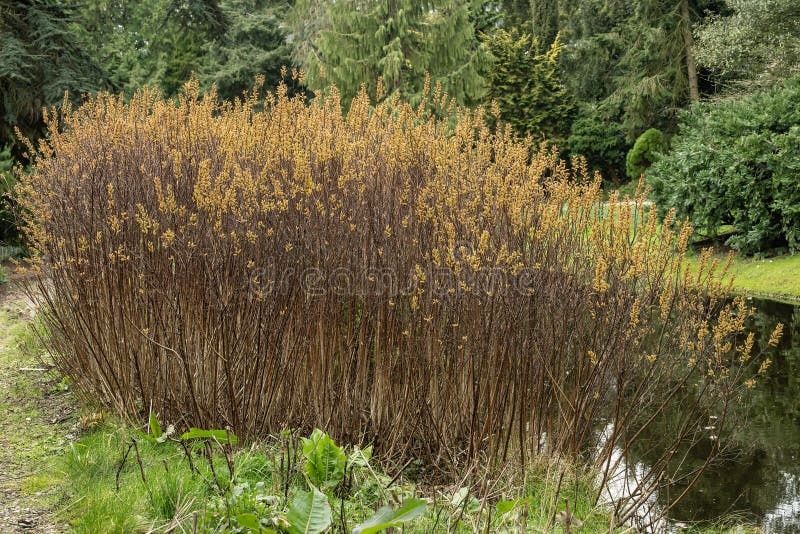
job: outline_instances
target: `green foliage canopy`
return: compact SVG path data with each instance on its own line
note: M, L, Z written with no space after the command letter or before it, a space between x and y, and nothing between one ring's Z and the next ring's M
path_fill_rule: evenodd
M580 109L576 118L572 124L566 147L570 155L584 157L592 170L601 172L604 178L614 183L618 183L625 178L623 171L625 162L627 145L623 128L617 117L609 113L607 108L592 106L585 109Z
M399 92L412 101L418 100L423 90L427 74L461 104L477 103L483 95L483 79L480 73L485 61L485 55L482 51L470 20L470 3L463 0L343 0L334 2L307 0L296 4L293 17L292 40L309 39L300 63L306 70L308 87L318 92L333 82L341 93L346 104L355 96L362 84L374 95L378 78L382 79L385 97Z
M72 31L80 41L82 49L100 65L116 89L130 94L143 85L156 85L168 96L175 95L186 81L201 69L207 50L226 33L229 23L226 16L237 7L247 8L233 0L228 1L228 11L216 0L116 0L112 2L105 0L85 0L72 25Z
M731 13L726 16L717 14L710 17L697 28L697 52L698 62L712 73L714 79L727 90L748 90L766 86L800 72L800 3L795 0L726 0Z
M206 85L215 84L219 95L225 99L233 99L252 87L254 79L259 75L264 75L266 87L275 87L282 78L281 69L292 64L290 45L287 41L283 23L290 7L288 2L271 0L225 0L222 5L227 26L227 30L223 36L208 43L200 73L200 77Z
M42 109L60 103L68 92L74 97L104 87L105 76L92 57L83 50L70 27L75 15L64 3L54 0L0 0L0 148L10 145L15 153L20 151L14 131L15 125L25 136L35 137L42 132Z
M626 159L626 171L629 178L633 180L637 179L657 160L658 156L666 150L667 146L662 131L652 128L645 131L642 135L638 137L633 147L628 153Z
M545 51L556 41L559 31L559 23L558 0L530 0L531 10L531 27L534 33L539 51Z
M722 224L732 224L739 231L727 240L728 244L745 253L754 253L784 246L795 252L800 250L800 188L797 183L800 172L800 77L795 77L778 87L735 99L696 105L682 115L679 133L673 138L671 151L659 159L648 171L648 178L653 186L652 196L662 208L676 208L679 217L689 217L694 226L714 235Z
M520 135L534 134L558 145L564 145L574 108L574 102L568 90L561 81L558 59L561 48L559 41L554 41L546 53L537 53L538 41L528 33L521 33L516 29L509 30L499 29L486 41L495 62L487 75L488 89L487 97L497 103L501 118L509 123Z

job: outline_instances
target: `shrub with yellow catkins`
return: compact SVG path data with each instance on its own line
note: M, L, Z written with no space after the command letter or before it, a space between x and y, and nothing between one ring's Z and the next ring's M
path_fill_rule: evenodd
M486 126L483 110L456 109L438 92L414 109L396 97L375 105L362 93L344 115L334 89L310 103L302 96L288 97L285 87L261 97L256 91L236 103L222 103L192 82L178 101L164 100L155 90L142 89L129 100L100 93L75 111L67 105L48 114L49 135L35 150L35 164L25 180L26 231L37 254L29 263L38 275L38 293L57 366L84 390L129 417L152 407L164 421L209 428L228 427L249 438L284 429L322 427L341 441L373 441L384 459L414 456L454 468L478 461L488 466L550 453L586 458L604 424L614 428L591 461L611 473L619 456L661 414L686 409L682 428L657 440L661 456L619 520L674 474L672 458L697 442L696 430L712 412L720 415L718 435L723 436L728 405L748 386L754 371L741 355L745 320L751 312L740 299L729 305L706 255L696 277L681 266L691 229L670 218L661 225L643 196L603 203L599 183L578 160L570 167L553 152L514 138L509 128ZM440 119L431 109L453 112Z

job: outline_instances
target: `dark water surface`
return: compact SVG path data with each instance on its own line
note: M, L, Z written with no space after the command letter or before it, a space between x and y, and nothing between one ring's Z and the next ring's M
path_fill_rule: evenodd
M739 426L734 437L736 444L736 457L727 458L705 474L696 487L670 514L674 521L693 521L712 520L724 515L735 514L761 525L766 533L800 533L800 307L773 301L752 299L752 303L758 310L752 325L757 333L758 343L764 347L778 321L784 324L784 334L769 370L756 387L750 405L744 408L748 420Z

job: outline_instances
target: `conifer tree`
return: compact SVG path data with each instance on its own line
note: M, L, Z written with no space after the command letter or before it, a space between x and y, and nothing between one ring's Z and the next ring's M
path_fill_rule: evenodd
M504 11L503 3L499 0L470 0L469 5L470 19L476 36L480 39L484 36L491 35L498 28L505 24L506 13Z
M537 53L538 43L529 33L521 33L515 28L509 30L499 29L488 42L490 50L495 62L487 77L488 87L488 98L496 101L502 119L510 124L519 135L529 134L562 147L569 131L574 108L573 99L560 78L558 59L560 44L557 38L545 53Z
M555 40L559 32L558 7L558 0L530 0L531 12L531 28L538 44L538 50L543 51L548 50Z
M308 87L319 91L334 83L341 93L345 104L357 93L362 82L374 96L378 79L382 79L385 97L399 91L413 102L420 97L428 73L434 82L441 82L443 89L460 104L477 102L483 94L483 81L480 71L484 56L470 19L470 2L466 0L343 0L329 3L319 0L325 4L325 11L319 19L319 28L312 28L311 43L302 62L306 70ZM298 27L297 20L303 17L303 12L295 12L292 41L308 30L308 24ZM308 2L298 2L296 9L314 11Z
M241 96L242 92L251 88L257 75L264 75L267 88L274 88L281 79L281 68L290 66L292 62L283 24L289 8L288 2L281 0L226 0L221 3L228 29L223 37L208 43L201 72L201 81L206 85L215 84L220 97L230 99Z
M89 92L104 86L106 78L104 72L81 48L70 28L74 15L65 3L55 0L0 0L0 149L6 146L12 146L16 156L20 155L13 126L18 127L26 137L36 137L42 130L42 108L60 103L67 92L74 98L80 98L81 93Z
M694 63L694 47L691 30L697 16L713 7L713 0L587 0L576 7L569 7L570 15L564 18L570 26L567 32L570 44L565 70L570 73L568 82L578 98L585 102L593 101L610 115L612 110L621 109L620 121L630 144L643 132L653 127L666 131L674 131L678 109L699 98L702 89Z
M502 4L503 14L503 26L507 29L516 28L530 31L531 7L530 0L503 0Z
M80 2L80 10L76 10L76 20L72 30L80 40L82 49L108 72L115 89L131 94L143 84L156 85L167 95L175 95L194 72L199 74L209 44L222 38L228 28L224 10L218 0L91 0L68 0L74 3Z

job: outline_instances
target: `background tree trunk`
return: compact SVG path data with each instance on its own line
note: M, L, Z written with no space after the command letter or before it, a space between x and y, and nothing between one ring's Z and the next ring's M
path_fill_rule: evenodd
M685 49L687 74L689 86L690 99L693 103L699 101L699 93L697 72L693 49L694 45L692 33L690 13L689 11L688 0L681 0L680 7L682 22L682 30Z

